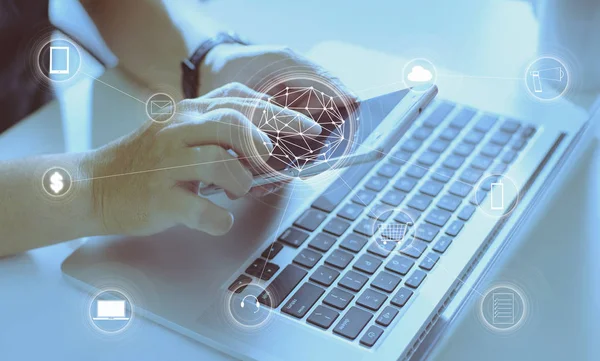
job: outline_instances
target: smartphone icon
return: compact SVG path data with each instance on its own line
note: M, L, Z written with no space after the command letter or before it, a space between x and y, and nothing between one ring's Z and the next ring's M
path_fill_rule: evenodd
M504 187L503 183L499 182L496 182L491 184L491 209L494 210L504 210Z
M50 55L49 74L69 74L70 71L69 66L69 47L61 46L50 46Z

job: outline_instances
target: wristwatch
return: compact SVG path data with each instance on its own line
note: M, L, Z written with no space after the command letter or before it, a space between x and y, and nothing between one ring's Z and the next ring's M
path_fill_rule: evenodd
M185 98L196 98L198 95L198 90L200 86L200 65L210 50L221 44L237 44L246 45L250 44L233 32L229 32L225 33L220 33L202 43L190 57L189 59L184 59L181 64L182 70L182 83L183 93Z

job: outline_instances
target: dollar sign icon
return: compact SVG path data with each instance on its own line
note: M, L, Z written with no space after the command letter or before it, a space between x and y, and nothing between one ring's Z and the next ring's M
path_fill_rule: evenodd
M55 197L59 197L64 195L70 190L72 182L70 174L64 169L59 167L53 167L45 172L42 181L44 189L49 196Z
M63 178L61 174L57 171L56 171L51 175L50 180L50 187L55 194L58 194L64 187Z

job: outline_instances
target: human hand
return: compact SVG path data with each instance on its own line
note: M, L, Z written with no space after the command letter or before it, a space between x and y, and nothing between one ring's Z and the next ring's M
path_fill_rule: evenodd
M140 235L153 234L179 224L214 235L225 234L233 225L233 215L227 210L197 195L200 183L216 185L224 189L230 198L240 198L250 191L252 180L250 169L267 160L273 148L268 136L257 127L258 118L245 115L249 106L254 110L251 114L262 114L262 109L277 107L263 100L267 97L240 84L228 84L200 98L179 102L175 117L166 123L149 122L136 131L92 153L90 164L92 174L92 195L95 214L102 219L106 233ZM321 127L308 117L288 109L277 108L288 119L293 119L285 126L293 130L316 135L321 132ZM228 149L234 150L238 157L231 154Z

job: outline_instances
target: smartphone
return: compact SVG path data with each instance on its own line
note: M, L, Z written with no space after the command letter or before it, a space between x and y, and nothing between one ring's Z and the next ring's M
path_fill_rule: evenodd
M286 178L308 178L334 169L338 169L364 163L377 161L390 152L412 125L419 115L437 94L437 86L428 84L427 86L409 88L367 99L362 100L350 109L341 109L339 114L345 121L335 129L343 133L343 138L338 134L334 134L330 129L323 127L321 144L336 144L336 149L321 147L322 156L325 152L331 152L325 157L314 156L300 166L296 163L292 162L285 164L279 170L254 176L253 187L279 182ZM223 191L219 186L209 185L200 188L199 194L205 196L216 194Z

